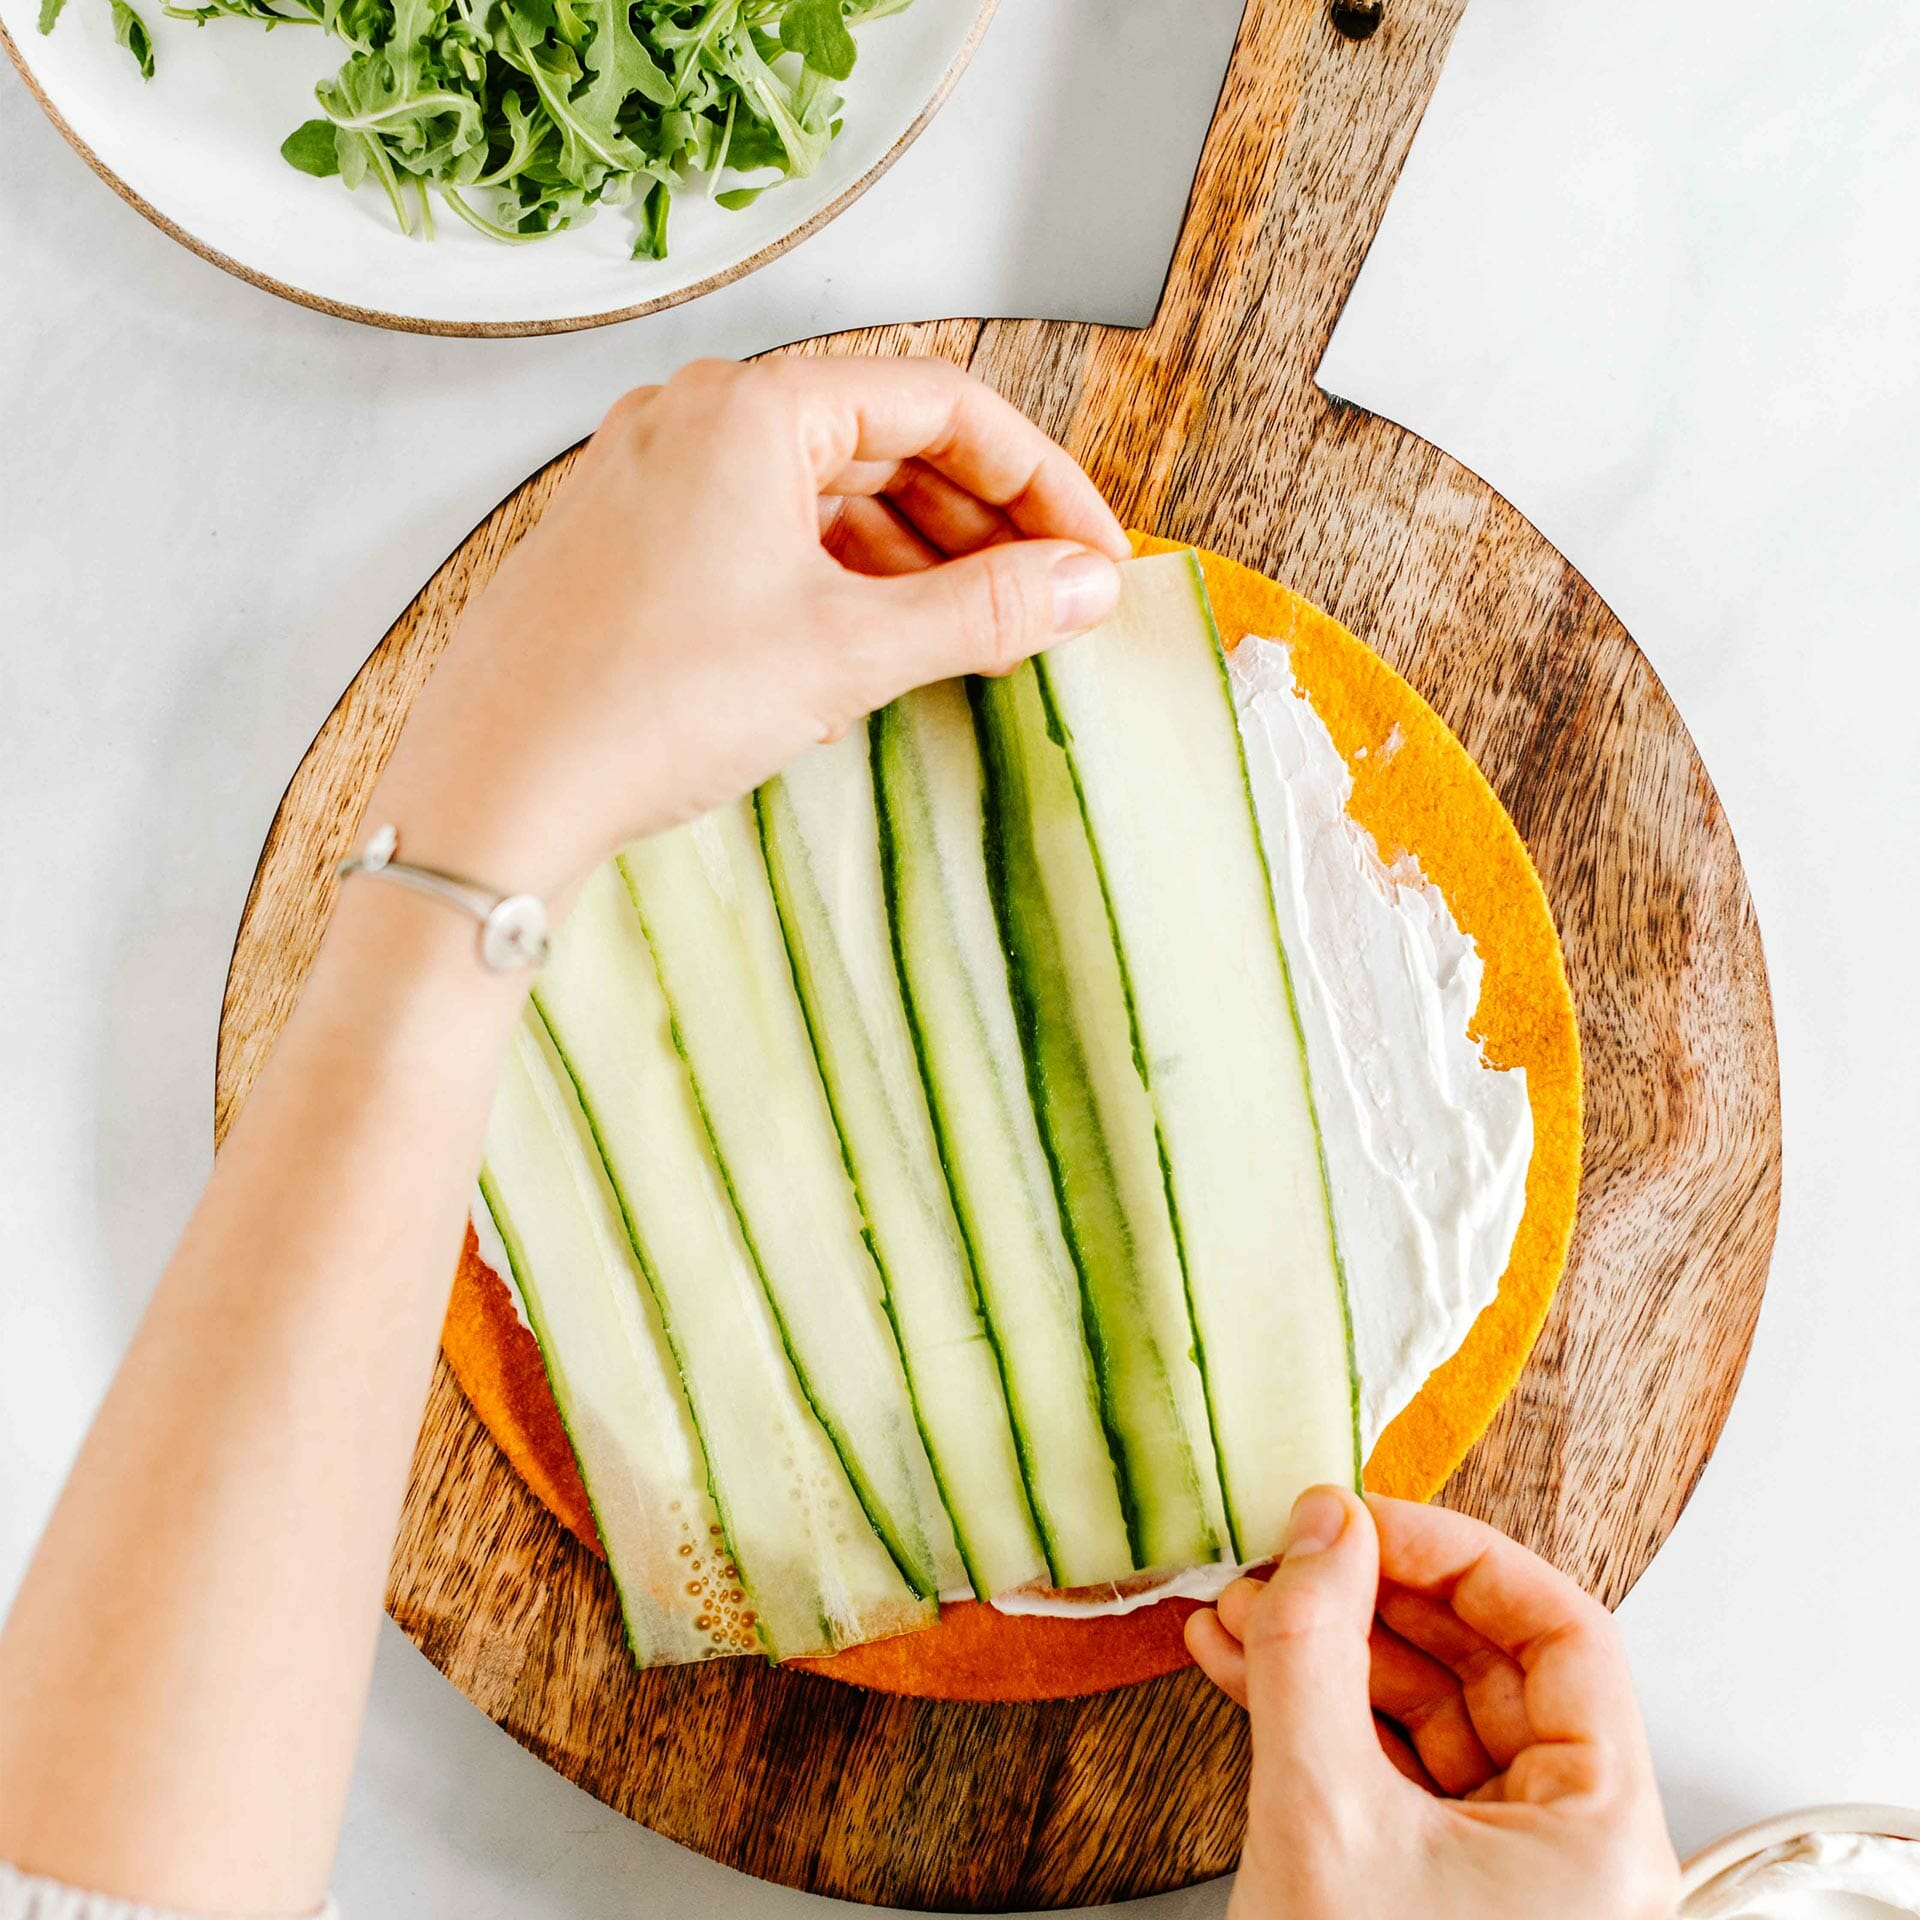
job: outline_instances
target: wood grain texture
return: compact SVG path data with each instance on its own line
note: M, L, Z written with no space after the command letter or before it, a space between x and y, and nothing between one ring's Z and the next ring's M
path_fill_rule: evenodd
M1589 586L1492 489L1415 437L1319 395L1310 376L1389 194L1459 11L1454 0L1389 0L1382 29L1362 44L1341 39L1311 0L1251 0L1159 316L1144 333L1041 322L955 322L845 336L802 351L933 351L967 363L1042 420L1086 460L1128 522L1213 547L1283 579L1368 640L1432 701L1486 771L1527 841L1559 921L1580 1018L1588 1091L1580 1222L1554 1312L1516 1393L1442 1496L1507 1528L1615 1603L1672 1528L1716 1439L1744 1362L1772 1248L1780 1168L1776 1060L1761 945L1730 832L1704 768L1654 673ZM966 1705L880 1696L742 1661L638 1677L627 1661L606 1576L508 1469L442 1365L432 1390L390 1586L390 1610L431 1659L517 1739L611 1805L714 1857L762 1876L848 1899L943 1910L1042 1907L1128 1898L1226 1871L1237 1857L1247 1757L1241 1718L1192 1673L1089 1699L1033 1705ZM224 1132L290 1007L326 914L330 871L454 615L548 498L564 460L500 506L436 575L361 671L295 777L268 841L235 951L223 1022L215 1124Z

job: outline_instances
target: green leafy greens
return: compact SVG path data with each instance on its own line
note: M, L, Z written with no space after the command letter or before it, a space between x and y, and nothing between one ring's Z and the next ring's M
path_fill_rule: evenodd
M140 16L125 0L111 0L111 12L117 42L132 54L144 78L151 78L154 70L154 58L148 30Z
M840 129L841 93L857 61L853 26L903 9L911 0L197 0L168 0L166 14L201 24L228 16L266 25L317 25L349 49L343 66L315 89L321 115L290 132L280 152L301 173L381 186L403 233L432 232L435 197L464 222L503 242L527 243L580 223L605 204L632 209L635 258L664 259L671 199L697 175L726 209L748 206L767 186L814 171ZM146 29L126 0L110 0L118 37L150 78L154 57ZM50 31L64 0L41 0L40 30ZM722 191L726 173L749 177Z

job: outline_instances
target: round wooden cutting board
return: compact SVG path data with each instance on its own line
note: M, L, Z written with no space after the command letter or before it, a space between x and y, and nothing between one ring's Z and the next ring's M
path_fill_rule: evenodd
M1726 820L1692 743L1649 665L1589 586L1487 485L1405 431L1324 398L1310 378L1397 174L1459 10L1455 0L1388 0L1381 28L1362 43L1340 37L1317 0L1251 0L1158 318L1142 333L1048 322L956 321L843 336L798 351L939 353L968 365L1039 419L1087 464L1127 523L1218 550L1284 581L1364 638L1425 695L1477 760L1525 838L1558 922L1579 1019L1587 1098L1578 1225L1555 1306L1517 1388L1441 1497L1503 1527L1615 1603L1668 1535L1712 1448L1743 1367L1774 1237L1780 1163L1776 1057L1760 938ZM442 1364L435 1378L393 1566L389 1609L432 1660L521 1743L631 1817L735 1867L823 1894L924 1910L1091 1905L1182 1885L1230 1869L1239 1849L1248 1754L1242 1716L1192 1671L1082 1699L1020 1704L946 1702L887 1695L742 1660L638 1676L630 1666L605 1572L508 1467ZM563 458L506 500L438 571L359 673L293 778L270 834L236 944L221 1032L215 1130L223 1135L282 1025L319 940L332 880L384 758L459 609L542 508L567 463Z

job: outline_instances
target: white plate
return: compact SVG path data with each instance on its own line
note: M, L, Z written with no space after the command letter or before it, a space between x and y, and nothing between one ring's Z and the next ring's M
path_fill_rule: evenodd
M859 29L859 60L845 91L844 130L813 177L786 182L733 214L689 190L674 200L666 262L632 260L632 219L622 208L605 209L581 228L519 248L485 239L443 211L434 242L399 235L383 194L297 173L278 153L286 134L316 113L313 84L338 68L346 50L315 28L293 25L268 31L250 20L222 19L203 27L165 17L160 0L135 0L155 44L156 74L149 82L113 36L108 0L70 0L50 36L37 33L38 0L0 0L0 37L40 104L94 170L145 216L213 263L277 294L337 315L410 331L476 335L551 333L620 320L686 300L753 270L842 212L911 143L949 93L987 25L998 0L923 0Z

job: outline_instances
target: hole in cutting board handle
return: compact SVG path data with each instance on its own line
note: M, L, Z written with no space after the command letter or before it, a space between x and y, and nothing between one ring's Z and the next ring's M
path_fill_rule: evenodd
M1369 38L1381 25L1384 12L1383 0L1331 0L1328 11L1329 22L1343 37L1356 42Z

